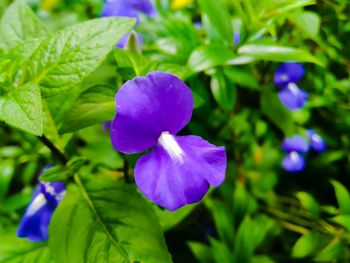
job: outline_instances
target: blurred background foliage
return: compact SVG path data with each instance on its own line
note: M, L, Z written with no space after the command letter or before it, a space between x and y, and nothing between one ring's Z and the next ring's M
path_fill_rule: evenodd
M179 1L157 0L156 4L159 14L154 17L143 17L137 31L143 35L142 47L131 39L126 49L115 49L101 66L78 87L73 87L69 92L48 98L48 106L54 114L46 120L47 136L70 157L79 156L90 160L89 168L112 176L121 177L126 158L131 169L137 158L122 156L112 149L108 133L100 124L112 118L114 109L113 97L116 90L124 81L153 70L171 72L186 81L192 89L195 100L195 110L191 123L182 133L199 135L218 145L226 145L229 163L226 181L220 188L208 194L202 203L183 208L172 214L158 209L157 213L166 232L167 244L175 262L259 263L278 262L350 262L350 256L350 108L350 51L348 47L350 36L350 5L348 0L213 0ZM56 163L55 156L35 137L2 124L0 129L0 224L3 234L15 227L29 201L40 170L48 164ZM52 31L82 21L98 17L103 6L102 0L30 0L26 1ZM284 154L280 147L282 139L310 128L315 129L329 145L327 151L321 155L309 154L304 172L289 175L280 168ZM298 61L305 64L306 75L299 85L309 93L308 102L302 110L291 112L286 110L278 99L272 77L279 62L285 61ZM81 112L102 102L110 102L109 107L91 112L87 119L81 118ZM10 4L10 0L1 0L0 5L1 12ZM61 103L57 96L66 97L65 104ZM234 35L239 35L239 43L234 43ZM0 236L0 243L4 242L5 234ZM58 131L49 127L57 125Z

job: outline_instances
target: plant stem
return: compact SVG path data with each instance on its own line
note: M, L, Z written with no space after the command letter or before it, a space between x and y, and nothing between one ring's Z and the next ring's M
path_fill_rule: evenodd
M132 183L132 181L130 177L129 176L129 163L125 155L123 153L122 156L124 163L123 167L124 179L125 183L129 183L128 184Z
M40 137L38 135L38 138L44 145L48 147L51 151L63 165L66 165L68 161L68 159L53 143L44 135Z

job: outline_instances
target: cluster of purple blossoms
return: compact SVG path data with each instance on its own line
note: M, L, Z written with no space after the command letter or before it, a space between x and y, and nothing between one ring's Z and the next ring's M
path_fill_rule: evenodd
M194 105L193 97L190 89L184 82L173 75L161 72L153 72L144 77L138 77L125 83L116 94L116 109L117 113L111 125L111 138L112 144L117 151L129 154L139 153L151 150L137 161L134 171L134 175L136 183L141 192L151 201L171 211L175 210L185 205L201 201L211 185L217 187L224 181L226 169L226 155L225 148L216 146L197 136L177 136L176 134L187 125L191 118Z
M305 167L305 159L304 155L309 152L310 146L316 153L321 153L326 150L327 146L324 140L317 134L312 130L307 130L307 138L303 137L299 135L294 135L293 137L287 138L283 141L282 145L282 149L287 153L286 157L283 159L282 164L283 169L287 171L287 172L296 173L303 171Z
M157 14L157 12L151 0L105 0L105 4L103 9L101 13L101 17L109 17L113 16L124 17L135 18L137 21L135 28L139 25L139 20L140 12L148 16L153 16ZM125 48L131 33L127 33L119 42L116 46L120 48ZM142 36L139 34L137 34L137 39L140 45L142 44Z
M308 95L305 91L299 88L296 83L301 80L305 73L305 70L303 65L299 63L291 62L286 62L279 65L275 72L274 77L274 81L275 85L282 89L278 93L280 100L285 107L292 111L300 109L304 106L306 101L307 101Z
M48 240L48 230L50 221L53 214L58 205L63 199L66 193L65 186L62 182L57 182L47 183L39 181L39 186L35 188L31 201L26 210L22 218L17 231L17 236L22 238L26 238L33 242L40 242Z

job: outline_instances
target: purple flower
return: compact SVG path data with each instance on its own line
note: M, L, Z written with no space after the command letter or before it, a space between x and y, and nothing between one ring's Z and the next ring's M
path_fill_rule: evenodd
M139 13L143 13L149 16L153 16L156 14L156 10L150 0L106 0L105 5L101 13L101 17L116 16L136 18L137 22L136 27L138 26L139 20ZM121 48L125 48L125 47L130 36L130 33L128 33L118 42L117 47ZM139 34L137 34L137 39L140 45L142 44L142 36Z
M305 74L305 70L303 65L299 63L291 62L286 62L279 65L275 72L274 79L275 85L279 87L285 87L290 83L295 83L299 81L303 76Z
M102 18L103 17L108 16L115 16L130 17L135 18L139 21L139 14L140 12L145 14L149 16L152 16L156 14L156 11L151 1L149 0L106 0L105 3L104 7L101 13Z
M111 140L115 149L121 152L129 154L138 153L151 149L150 153L143 156L137 161L134 172L136 183L143 194L153 202L169 210L175 210L184 205L200 201L208 190L210 185L217 187L224 181L226 168L226 153L224 147L218 147L197 136L175 136L179 131L187 125L191 118L194 105L192 94L188 86L174 75L161 72L153 72L144 77L138 77L125 83L116 94L116 107L117 113L113 121L111 131Z
M303 137L299 135L294 135L293 137L285 138L282 144L282 149L288 153L295 152L303 153L308 152L309 148L309 145L307 140Z
M280 91L278 93L279 98L283 105L287 108L292 111L300 109L304 106L307 100L308 96L308 94L297 86L297 85L293 83L289 83L287 87Z
M307 133L308 136L310 140L310 144L313 150L318 153L321 153L325 151L327 147L327 145L323 139L317 134L316 133L316 132L312 130L308 130Z
M239 45L241 36L240 32L235 32L233 38L234 45L237 46Z
M40 182L40 186L36 188L33 195L30 203L25 213L22 218L18 228L17 233L18 237L27 238L31 241L36 242L40 242L48 240L48 229L51 218L55 210L59 203L64 197L66 192L64 184L58 182L48 183Z
M292 173L296 173L300 172L304 169L305 165L305 161L303 156L300 154L294 151L292 151L283 159L282 164L283 169L287 171Z
M202 22L198 20L199 21L196 21L194 22L195 28L200 29L204 28L203 27L203 26Z

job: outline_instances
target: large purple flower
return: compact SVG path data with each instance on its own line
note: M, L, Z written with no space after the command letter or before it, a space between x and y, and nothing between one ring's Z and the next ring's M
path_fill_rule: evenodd
M117 113L113 121L111 131L111 138L114 149L127 154L139 153L151 148L150 152L139 159L134 170L136 184L144 195L153 202L172 211L184 205L200 201L208 190L210 185L217 187L224 181L226 168L226 153L224 147L218 147L197 136L175 136L179 131L187 125L191 118L194 105L193 97L190 90L186 84L175 76L167 73L159 72L153 72L144 77L137 77L133 80L126 82L120 89L116 95L116 107Z
M18 237L28 238L31 241L36 242L40 242L48 240L48 229L51 218L55 210L59 203L64 197L66 192L64 184L58 182L48 183L40 182L40 186L36 188L33 195L30 203L25 213L22 218L18 228L17 233Z
M295 83L299 81L304 75L305 73L305 69L303 65L299 63L293 62L286 62L279 65L275 72L274 79L275 85L279 87L285 87L290 83Z
M297 86L297 85L293 83L289 83L287 87L280 91L278 93L279 98L283 105L287 108L292 111L300 109L304 106L307 100L308 96L308 94Z

